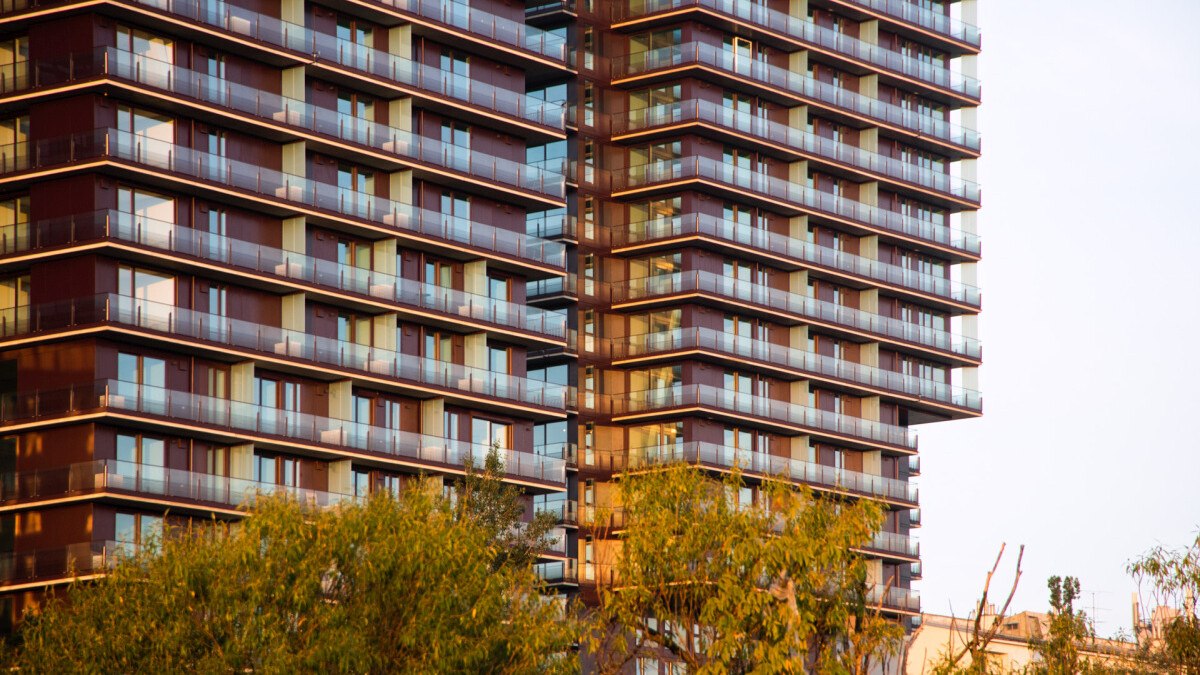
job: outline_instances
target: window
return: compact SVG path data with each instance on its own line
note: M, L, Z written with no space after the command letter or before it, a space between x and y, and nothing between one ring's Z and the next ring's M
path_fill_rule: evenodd
M584 395L584 407L588 409L595 409L596 383L596 374L594 366L589 365L584 367L583 385Z
M7 93L25 88L28 84L28 65L29 49L27 36L17 36L0 40L0 92Z
M511 374L511 349L504 347L493 346L489 345L488 350L488 370L496 373Z
M945 226L945 212L941 209L908 199L902 197L897 199L899 211L903 216L929 222L941 226Z
M171 168L170 162L173 154L175 135L175 127L173 118L146 110L123 105L118 107L118 143L122 146L120 150L133 156L139 161L151 163L164 168Z
M145 31L124 26L118 26L116 30L116 57L121 60L131 60L130 66L135 78L142 82L165 88L170 88L175 49L173 41L168 38L154 35Z
M456 122L443 122L441 128L441 140L444 157L450 167L464 171L469 170L470 162L471 132L469 126Z
M585 465L591 466L595 464L595 431L593 422L588 422L584 424L583 440L585 461Z
M28 275L0 279L0 335L11 335L28 330L31 279Z
M535 453L548 455L561 458L564 446L568 443L568 427L566 421L556 421L553 422L534 424L534 438L533 445Z
M425 332L424 353L425 358L449 363L453 361L453 340L451 334L445 333L440 331L428 330Z
M443 50L440 55L440 68L443 72L452 76L457 80L468 80L470 77L470 57L462 53L451 50Z
M583 67L586 69L594 69L595 65L595 36L593 27L589 26L583 29L583 40L582 38L584 60L583 58Z
M253 480L258 483L288 487L297 487L299 483L299 472L300 462L296 459L284 456L266 455L255 454L254 458L253 473Z
M116 457L117 463L116 472L118 476L141 482L144 490L155 492L161 491L165 486L165 440L158 438L139 435L117 434L116 439Z
M593 183L595 178L595 148L593 140L585 140L583 146L583 157L584 175L582 179L584 183L589 184Z
M348 312L340 312L337 318L337 337L338 341L367 346L372 345L373 327L372 317Z
M595 351L596 330L595 311L591 309L587 309L582 312L583 334L583 350L588 353Z
M557 173L561 173L565 164L567 155L567 142L563 139L544 144L527 146L526 153L526 164Z
M368 270L372 269L372 254L373 248L371 243L346 239L339 239L337 245L337 262L342 266Z
M132 224L142 231L149 229L155 224L173 225L176 221L176 203L174 197L140 189L122 186L117 189L117 207L120 212L120 218L123 224Z
M373 194L374 190L374 172L354 165L342 164L338 168L338 187L344 191L351 191L356 193Z
M7 170L13 170L26 168L28 160L29 123L28 116L0 120L0 168Z
M336 37L339 43L338 47L339 61L344 64L361 69L369 69L371 60L373 40L373 27L351 17L342 16L337 18Z
M0 200L0 252L6 253L29 248L29 221L30 203L28 194L17 197Z
M136 300L140 311L156 312L160 315L175 304L176 296L175 278L171 275L143 268L121 265L118 269L118 294Z
M166 392L166 375L165 360L154 357L122 352L118 354L117 363L116 395L126 400L118 402L126 406L133 406L140 402L142 409L151 412L165 412ZM115 400L109 404L118 405Z
M595 201L594 197L588 196L583 198L582 218L583 224L583 237L588 240L594 240L596 235L595 226L596 228L596 216Z
M441 211L444 219L452 223L469 221L471 214L471 202L469 197L463 194L451 192L443 192L440 199Z
M299 383L254 376L253 403L258 406L261 428L265 433L287 434L290 423L296 423L295 416L279 415L277 411L298 412L300 408L301 387Z
M511 448L511 425L504 423L482 418L472 418L472 444L489 448L494 446L503 449Z
M381 471L355 467L352 470L352 488L355 497L361 499L377 492L383 492L396 496L400 496L402 480L399 475Z
M583 86L583 103L584 117L583 124L586 126L594 126L595 122L595 101L594 86L592 82L586 81Z
M444 411L443 416L443 437L448 440L453 441L458 439L460 426L459 417L458 413Z
M454 287L453 280L453 268L451 264L445 262L427 259L425 265L425 275L424 282L429 285L448 289Z
M337 109L339 116L339 136L361 143L370 143L374 124L374 98L353 91L343 90L338 92Z
M493 300L508 302L511 298L511 279L489 276L487 279L487 297Z
M163 519L159 516L136 513L119 513L115 514L114 540L119 550L126 554L133 554L140 546L153 546L161 536Z
M584 563L584 579L588 581L593 581L596 579L595 560L595 546L593 536L589 535L585 537L583 561Z
M213 283L209 285L207 295L208 295L207 312L215 318L220 317L222 318L227 316L227 311L228 289L226 285Z
M596 270L595 255L590 253L583 256L582 266L583 286L583 291L585 295L591 296L595 295Z

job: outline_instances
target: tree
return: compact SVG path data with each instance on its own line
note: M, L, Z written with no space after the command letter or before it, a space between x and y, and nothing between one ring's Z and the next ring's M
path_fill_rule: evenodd
M1078 579L1070 576L1062 577L1056 575L1049 578L1047 584L1050 594L1050 605L1048 633L1043 639L1033 642L1031 647L1040 660L1033 668L1034 673L1053 675L1066 675L1092 671L1088 661L1080 659L1080 648L1093 634L1084 611L1074 609L1074 601L1079 598L1081 586Z
M532 564L539 550L545 550L552 542L551 534L557 523L557 516L548 512L536 513L530 522L522 523L522 517L526 509L522 488L503 482L503 463L500 456L499 444L494 444L484 459L482 470L476 467L471 457L466 460L464 476L454 482L452 504L454 517L459 520L473 523L484 530L490 539L494 555L493 570L506 565L521 567Z
M1127 570L1138 581L1140 589L1149 594L1152 605L1172 612L1174 616L1165 616L1162 623L1142 633L1146 660L1152 665L1190 675L1200 673L1200 619L1196 616L1200 599L1200 534L1189 548L1178 550L1156 547L1128 565Z
M319 511L282 498L260 498L245 519L235 524L211 523L167 531L153 551L134 555L98 582L75 585L24 622L10 664L35 672L320 671L490 672L509 673L573 671L577 663L571 651L577 629L556 604L543 601L529 565L496 565L494 533L473 518L457 518L445 501L420 488L408 490L400 500L383 494L361 503Z
M882 511L874 502L815 499L809 490L769 479L762 484L760 504L749 505L738 498L743 484L738 470L719 483L696 469L682 465L621 477L620 498L626 524L606 583L601 586L598 627L586 644L604 672L611 672L647 650L661 650L693 672L784 672L861 673L899 649L901 626L883 617L871 594L887 590L870 586L866 560L851 549L865 545L882 523Z

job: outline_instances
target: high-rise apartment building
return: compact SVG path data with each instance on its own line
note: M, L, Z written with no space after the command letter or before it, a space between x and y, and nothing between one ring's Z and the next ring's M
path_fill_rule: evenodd
M0 612L6 623L36 604L47 586L100 573L169 518L237 517L237 505L257 490L291 492L316 503L333 503L380 490L398 492L419 472L452 480L466 459L500 445L507 479L528 488L528 512L553 511L563 524L537 567L546 579L586 598L608 576L615 543L595 514L612 512L613 472L679 459L719 472L739 463L753 481L775 473L826 491L880 500L890 509L886 527L868 551L887 608L902 617L920 612L911 583L919 575L915 424L978 415L977 160L974 0L620 0L443 2L416 0L4 0L0 5Z

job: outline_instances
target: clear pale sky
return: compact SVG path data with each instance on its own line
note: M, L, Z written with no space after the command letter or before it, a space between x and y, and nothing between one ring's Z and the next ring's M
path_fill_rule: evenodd
M1011 548L998 584L1007 592L1018 544L1026 544L1025 571L1013 609L1046 610L1046 578L1053 574L1079 576L1088 613L1095 600L1098 633L1105 635L1130 625L1130 595L1137 588L1123 570L1128 560L1159 543L1178 547L1193 540L1200 523L1200 359L1194 353L1200 329L1200 221L1196 204L1200 185L1200 0L980 0L983 159L979 171L984 207L980 217L984 262L981 267L984 418L921 427L923 528L917 531L924 561L923 606L926 612L967 614L971 609L1002 541Z

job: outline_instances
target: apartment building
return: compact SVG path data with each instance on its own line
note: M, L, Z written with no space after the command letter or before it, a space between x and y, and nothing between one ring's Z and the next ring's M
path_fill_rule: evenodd
M881 500L889 508L887 525L868 550L884 604L900 618L920 615L912 583L919 576L916 424L980 415L975 170L978 159L975 0L560 1L306 0L5 0L0 5L0 555L0 621L12 622L51 586L98 574L170 519L238 517L237 506L257 491L285 491L321 505L355 499L375 491L401 492L418 473L451 480L495 443L502 449L506 479L526 488L529 516L546 509L561 517L557 540L537 564L544 579L587 600L608 573L618 540L596 513L613 514L614 473L680 459L719 473L739 464L754 481L773 473L833 494Z

